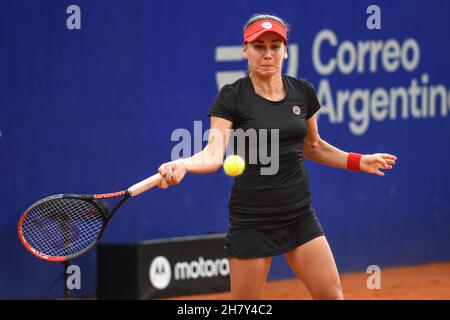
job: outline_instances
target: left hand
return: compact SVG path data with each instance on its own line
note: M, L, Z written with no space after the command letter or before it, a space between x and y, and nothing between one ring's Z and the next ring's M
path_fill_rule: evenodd
M396 156L384 153L376 153L369 155L362 155L360 162L360 170L364 172L375 174L379 176L383 176L386 174L383 172L379 169L391 170L395 164L397 158Z

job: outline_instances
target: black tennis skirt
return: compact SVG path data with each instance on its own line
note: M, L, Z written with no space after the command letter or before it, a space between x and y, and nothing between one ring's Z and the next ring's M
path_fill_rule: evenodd
M258 214L250 213L242 211L238 211L230 209L230 222L224 246L226 256L240 258L254 258L275 256L288 252L305 243L319 236L324 235L323 230L316 216L315 210L310 206L303 208L283 212Z

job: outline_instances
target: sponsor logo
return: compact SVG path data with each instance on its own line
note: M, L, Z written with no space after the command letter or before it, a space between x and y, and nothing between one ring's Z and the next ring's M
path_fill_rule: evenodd
M269 22L263 22L261 26L265 29L270 29L272 28L272 24Z
M198 257L200 259L189 262L180 262L176 264L174 268L175 280L185 280L203 278L212 278L222 276L229 276L229 271L228 260L224 258L222 259L210 260L212 259L203 259L203 257Z
M165 257L161 256L157 256L150 265L149 272L149 278L152 285L157 289L161 290L167 288L171 281L172 274L171 270L171 266L169 262Z
M197 259L189 262L183 261L175 263L172 270L171 265L166 257L162 256L157 256L151 263L149 269L149 278L152 285L157 289L162 290L168 287L172 281L176 281L193 280L201 278L208 278L225 277L229 275L229 266L227 258L219 258L214 260L210 259L205 259L201 256Z

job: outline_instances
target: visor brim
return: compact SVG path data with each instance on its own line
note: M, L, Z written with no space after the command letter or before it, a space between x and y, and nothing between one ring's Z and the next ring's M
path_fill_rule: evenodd
M258 38L264 34L268 32L271 32L276 34L280 36L284 42L286 44L287 44L287 40L284 34L276 30L272 29L263 29L249 36L245 39L243 40L246 42L253 42Z

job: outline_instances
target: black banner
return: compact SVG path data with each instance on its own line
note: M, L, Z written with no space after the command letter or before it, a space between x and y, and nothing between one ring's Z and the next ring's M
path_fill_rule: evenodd
M97 295L99 299L141 299L160 298L228 291L229 287L229 268L228 261L225 257L223 247L225 239L225 233L212 235L155 240L133 244L102 244L98 245L97 266Z

